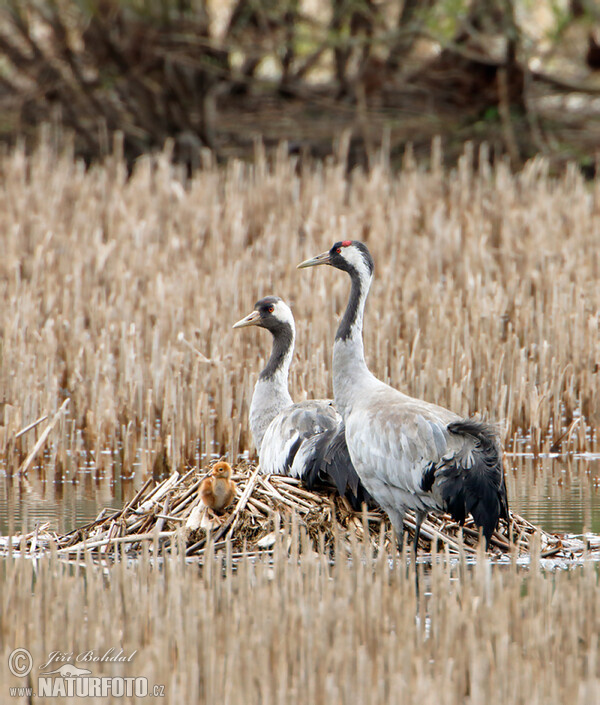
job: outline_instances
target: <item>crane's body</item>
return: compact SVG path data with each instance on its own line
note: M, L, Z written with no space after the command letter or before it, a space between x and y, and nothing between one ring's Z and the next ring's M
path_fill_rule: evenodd
M331 400L310 400L294 403L289 393L288 379L295 341L295 326L291 309L278 297L268 296L257 302L253 312L234 325L234 328L255 325L266 328L273 334L273 345L270 358L256 383L250 407L250 427L258 453L261 472L268 474L283 474L300 478L309 489L322 485L332 485L356 507L368 499L352 465L346 444L342 417L336 410Z
M469 512L482 530L488 542L501 516L509 518L500 446L491 427L476 421L462 418L451 411L431 403L410 397L377 379L368 369L364 356L362 332L364 309L373 273L373 262L367 248L357 240L335 243L331 250L299 265L303 267L328 264L349 273L352 284L348 305L338 328L333 350L333 383L335 404L344 419L347 445L352 462L365 488L387 513L401 542L405 511L410 508L416 512L415 551L417 544L420 524L429 511L447 511L461 523Z

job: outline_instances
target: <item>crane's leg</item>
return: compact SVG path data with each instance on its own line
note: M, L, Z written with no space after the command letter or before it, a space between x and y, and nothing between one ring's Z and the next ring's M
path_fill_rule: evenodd
M404 543L404 512L399 511L396 509L391 510L387 510L388 515L392 524L396 536L398 553L402 555Z
M413 547L415 558L416 559L418 547L418 543L420 534L421 525L426 515L426 512L416 510L415 515L415 521L416 525L414 539Z

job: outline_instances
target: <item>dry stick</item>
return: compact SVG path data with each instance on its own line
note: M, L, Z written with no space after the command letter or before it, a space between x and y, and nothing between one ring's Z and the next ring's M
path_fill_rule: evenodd
M315 499L315 494L308 491L299 486L290 485L289 483L285 483L285 490L280 485L278 489L282 492L286 492L291 495L297 495L305 498L309 500L314 503Z
M113 544L111 543L112 539L117 538L119 527L116 521L112 520L106 537L108 542L106 545L101 547L101 553L104 555L108 555Z
M259 510L255 507L250 497L246 505L247 512L248 511L254 518L264 519L264 513Z
M56 551L60 554L81 551L91 550L110 543L125 543L123 544L139 542L146 540L153 540L157 538L157 532L153 531L148 533L138 534L121 537L105 538L96 541L88 542L84 541L69 547L61 548ZM160 532L158 536L159 539L171 537L177 534L177 530Z
M455 540L441 533L428 521L424 521L421 526L420 533L431 541L438 539L442 541L455 549L455 550L460 551L462 545ZM406 516L403 523L414 531L416 528L416 522L413 522L410 517ZM462 548L467 552L475 554L476 550L463 543Z
M148 477L147 479L135 495L123 508L119 513L119 514L123 515L134 507L139 501L148 487L153 481L153 477Z
M178 511L189 502L192 497L197 491L202 481L202 478L196 482L180 497L174 502L172 509L173 512L177 510Z
M212 544L213 551L224 547L227 545L227 541L219 541L219 542ZM196 554L200 556L204 554L207 549L208 548L203 548L199 550L198 550Z
M548 558L553 556L557 554L561 551L563 550L563 546L559 545L540 554L540 558Z
M147 516L145 515L134 523L126 527L126 531L127 535L133 535L143 528L146 522Z
M176 470L171 476L158 485L142 505L135 510L138 513L143 513L147 511L163 497L167 493L175 487L179 478L179 474Z
M191 468L188 472L179 479L177 484L180 485L184 483L188 478L189 477L196 472L196 468Z
M295 504L288 499L284 497L278 489L267 479L259 478L259 482L265 489L267 494L281 502L287 506L296 509Z
M254 497L248 499L248 504L253 506L268 516L273 514L274 510L266 504L260 500Z
M33 449L18 470L16 475L25 475L27 472L32 462L45 443L49 435L55 426L70 401L70 398L66 398L63 402L51 421L41 434Z
M160 513L156 515L156 518L159 519L167 520L168 521L181 522L183 523L187 521L187 518L172 516L174 515L168 515Z
M506 551L510 549L510 544L504 541L500 541L493 533L489 543L493 545ZM465 534L474 538L478 538L480 532L463 525L462 529Z
M17 439L29 431L33 429L48 418L48 416L44 415L32 423L25 427L15 434L15 439Z
M159 515L158 513L156 525L154 530L158 533L162 531L165 521L164 516ZM169 509L169 502L170 498L167 496L163 504L162 511L162 515L168 515Z
M291 492L279 488L278 492L284 497L288 499L296 505L305 509L308 511L315 509L315 504L310 504L304 500L294 496Z
M275 476L271 476L273 479L276 479L277 483L283 483L291 485L300 486L300 480L297 478L295 478L287 476L278 476L275 478Z
M50 524L47 522L41 525L36 525L31 542L30 549L29 553L33 554L37 548L37 544L39 536L39 531L45 529Z
M123 510L116 510L112 515L104 516L105 509L103 509L95 520L74 529L59 537L64 544L65 539L81 532L88 531L95 527L97 525L103 524L116 518L121 515Z
M250 478L230 518L233 519L231 526L227 533L232 533L236 527L240 516L245 507L254 487L260 468L261 467L257 466ZM225 534L226 526L225 524L220 531L216 534L214 539L215 541L221 538Z
M193 503L194 499L199 499L196 495L192 494L186 498L184 502L177 503L170 509L173 515L179 514L191 503ZM198 487L195 487L195 491L197 494Z
M221 365L222 361L219 359L212 359L208 358L199 350L191 343L186 339L181 331L178 335L178 340L181 342L197 355L200 361L207 364L212 364Z

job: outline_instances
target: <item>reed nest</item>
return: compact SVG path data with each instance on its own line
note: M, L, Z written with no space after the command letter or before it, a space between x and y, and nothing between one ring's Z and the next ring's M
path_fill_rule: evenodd
M305 549L335 555L341 545L348 553L353 542L368 542L373 550L393 551L396 544L388 518L381 509L364 507L362 512L354 511L346 499L333 492L314 492L306 490L297 478L261 474L258 466L242 464L234 476L238 488L235 501L219 516L202 505L198 488L206 474L193 470L184 475L175 472L156 485L150 478L121 510L113 511L104 509L94 521L61 535L51 532L46 524L25 535L0 539L0 549L19 547L30 553L43 552L51 546L67 557L89 550L102 557L125 554L131 557L139 555L145 542L155 542L158 554L185 543L185 555L203 557L208 548L219 549L231 544L233 549L244 554L270 551L287 524L297 522ZM542 558L577 558L590 551L600 553L600 540L561 536L548 533L512 512L510 522L501 521L491 540L490 551L499 556L508 552L529 553L533 539L539 537ZM453 554L476 554L480 536L471 518L462 527L447 514L429 515L421 527L420 547L428 552L441 549ZM414 536L414 515L409 512L404 523L410 537Z

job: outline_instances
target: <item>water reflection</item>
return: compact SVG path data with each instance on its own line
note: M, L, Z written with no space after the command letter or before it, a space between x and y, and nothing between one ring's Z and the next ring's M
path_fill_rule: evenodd
M535 458L532 454L520 451L506 454L507 483L511 509L549 532L581 534L585 530L600 534L600 454L548 455ZM121 479L117 470L95 476L94 471L78 472L76 478L57 482L53 473L41 474L39 470L32 469L27 478L7 478L0 466L0 535L32 531L38 523L50 522L50 529L62 534L95 518L104 507L119 508L132 497L146 478L140 467L131 479Z
M600 534L600 454L550 455L536 457L528 453L518 452L506 456L507 484L511 509L545 530L555 533L572 533L579 534L588 531Z
M97 517L104 507L119 508L133 496L137 488L141 483L141 478L125 479L108 477L94 478L91 473L78 473L77 479L58 482L46 478L34 471L24 478L10 478L0 475L0 535L23 533L34 530L37 524L49 522L51 530L61 534L84 524Z

